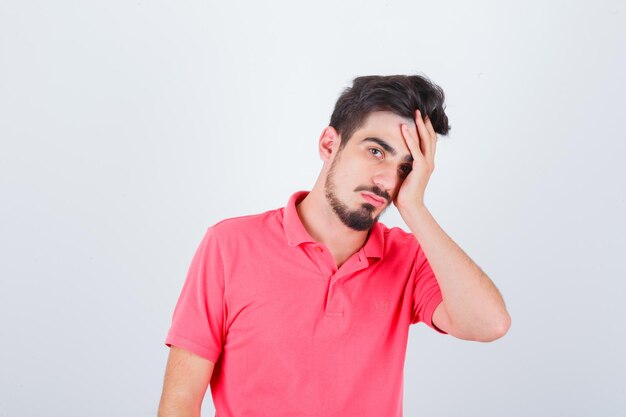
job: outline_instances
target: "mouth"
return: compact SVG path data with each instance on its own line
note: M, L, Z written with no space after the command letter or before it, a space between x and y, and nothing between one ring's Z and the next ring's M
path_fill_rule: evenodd
M367 193L363 192L365 193L361 193L362 198L370 204L371 204L376 207L378 207L382 206L386 204L386 200L371 193Z

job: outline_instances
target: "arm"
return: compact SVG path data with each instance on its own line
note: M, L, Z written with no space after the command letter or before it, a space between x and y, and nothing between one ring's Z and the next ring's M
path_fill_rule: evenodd
M426 206L405 212L403 218L420 244L425 254L442 291L443 302L435 309L432 320L437 327L458 338L483 342L492 341L501 337L509 330L511 320L499 291L490 279L441 228L426 208Z
M415 128L402 125L402 134L414 160L412 170L402 184L394 201L401 215L422 248L434 273L441 290L443 300L433 313L433 322L437 327L458 338L479 341L491 341L501 337L508 331L511 321L503 300L498 290L490 279L440 227L423 203L423 194L434 167L434 159L436 144L436 134L429 119L423 120L418 110L415 119Z
M170 349L165 375L163 389L158 412L158 417L200 417L201 405L214 368L214 363L190 352L172 345Z

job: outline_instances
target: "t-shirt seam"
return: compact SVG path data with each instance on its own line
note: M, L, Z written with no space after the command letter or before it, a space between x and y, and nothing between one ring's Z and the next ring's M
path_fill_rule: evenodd
M180 339L183 341L188 342L204 350L210 351L210 352L214 353L217 358L221 355L221 350L213 347L210 347L206 345L188 337L183 336L175 332L170 331L168 335L167 339ZM176 343L169 343L172 344L176 346Z
M212 227L215 238L215 243L219 256L219 260L221 265L222 287L222 323L221 336L222 344L225 340L226 336L226 325L227 321L226 308L226 275L224 258L222 250L220 243L220 234L218 230Z

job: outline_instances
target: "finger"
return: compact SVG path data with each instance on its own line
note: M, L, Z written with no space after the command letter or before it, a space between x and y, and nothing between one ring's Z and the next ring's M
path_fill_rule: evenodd
M432 140L432 157L434 161L434 156L436 152L437 142L437 134L435 131L431 121L429 117L427 116L425 123L427 129L429 133Z
M425 120L425 124L428 131L431 137L436 137L437 135L435 131L432 123L430 117L426 116Z
M413 135L410 130L408 125L402 123L401 127L401 131L406 144L410 152L413 157L414 161L420 159L424 157L421 150L419 145L419 141L416 136L417 134Z
M420 144L424 152L424 156L430 158L433 153L433 147L432 140L423 120L420 111L416 109L416 116L415 118L417 130L419 137Z

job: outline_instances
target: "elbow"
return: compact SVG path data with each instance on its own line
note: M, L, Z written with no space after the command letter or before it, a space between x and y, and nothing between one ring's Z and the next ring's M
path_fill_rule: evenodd
M505 312L495 323L490 326L488 331L483 334L481 338L476 341L484 342L491 342L501 338L508 332L511 326L511 318L509 314Z
M480 342L492 342L503 337L508 331L511 325L511 319L507 312L505 314L489 323L476 328L471 332L452 334L452 335L464 340Z

